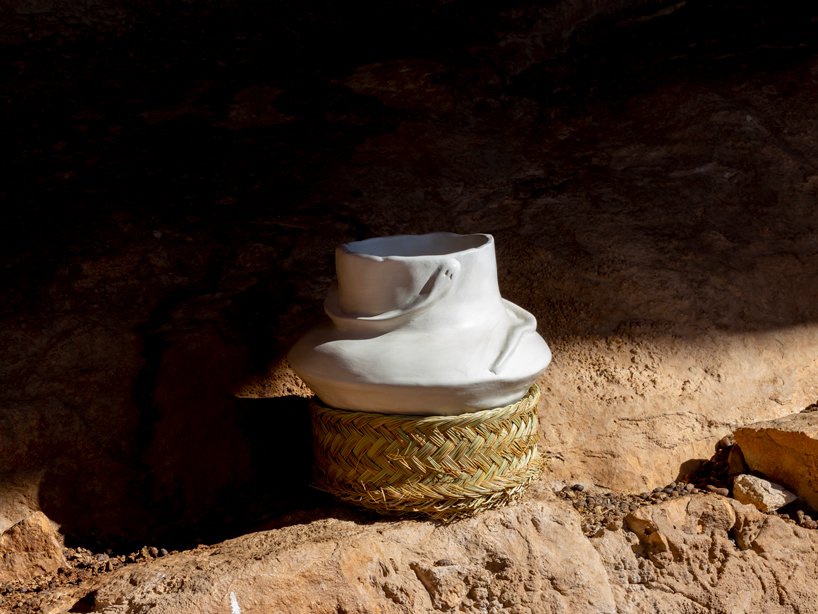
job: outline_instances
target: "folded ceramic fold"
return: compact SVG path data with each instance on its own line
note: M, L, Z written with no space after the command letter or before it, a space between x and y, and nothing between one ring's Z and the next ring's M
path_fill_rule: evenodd
M396 414L454 415L507 405L518 401L549 364L552 353L536 331L536 320L527 311L501 298L498 285L493 237L484 234L466 235L435 233L426 235L382 237L341 245L336 251L337 282L332 285L324 302L328 319L301 338L287 355L291 366L324 403L337 408Z

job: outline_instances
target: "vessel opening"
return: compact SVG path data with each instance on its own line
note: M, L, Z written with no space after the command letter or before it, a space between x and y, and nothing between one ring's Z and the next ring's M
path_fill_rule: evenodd
M460 235L448 233L435 233L423 235L407 235L375 238L344 244L345 248L350 252L383 257L397 256L404 257L442 255L460 252L485 245L490 241L490 236L481 234L467 235Z

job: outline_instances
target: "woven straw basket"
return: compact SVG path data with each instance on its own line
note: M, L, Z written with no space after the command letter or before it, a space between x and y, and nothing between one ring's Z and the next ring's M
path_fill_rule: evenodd
M522 400L510 406L454 416L417 416L391 415L334 409L325 405L315 396L311 402L315 460L314 473L317 487L334 495L337 499L385 514L415 515L450 520L504 505L520 497L531 482L541 474L544 464L537 451L538 431L537 404L540 389L534 384Z

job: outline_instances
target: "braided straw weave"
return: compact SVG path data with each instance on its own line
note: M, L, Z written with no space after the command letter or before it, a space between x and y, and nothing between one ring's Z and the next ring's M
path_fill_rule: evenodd
M391 415L329 408L314 397L311 403L315 461L314 472L316 487L334 495L337 499L385 514L418 515L444 520L451 520L503 505L520 497L532 481L542 473L544 463L537 452L538 430L537 405L540 390L534 384L522 400L510 406L454 416L417 416Z

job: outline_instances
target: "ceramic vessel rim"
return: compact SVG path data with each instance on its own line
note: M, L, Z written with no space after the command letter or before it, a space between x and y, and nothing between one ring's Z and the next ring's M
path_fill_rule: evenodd
M378 261L392 260L399 261L415 261L429 259L436 259L464 254L484 249L494 244L493 236L485 233L461 234L446 232L437 232L415 235L393 235L385 237L377 237L341 244L338 248L343 254ZM462 250L454 251L441 254L425 254L408 256L394 255L381 256L354 251L349 248L350 245L359 245L374 241L413 239L434 236L473 237L483 237L487 240L482 244Z

